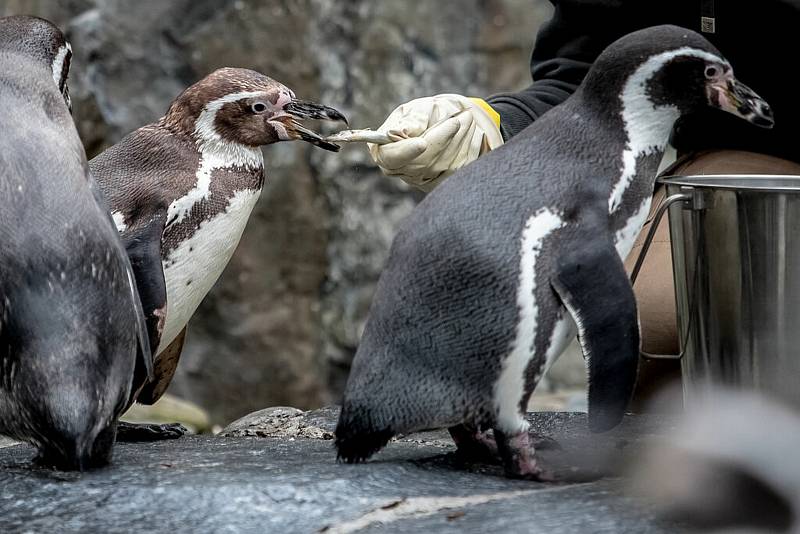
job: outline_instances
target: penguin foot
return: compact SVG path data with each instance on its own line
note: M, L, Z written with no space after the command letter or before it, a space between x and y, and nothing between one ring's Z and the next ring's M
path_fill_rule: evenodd
M498 463L498 447L493 437L486 432L482 432L473 427L461 424L448 429L451 436L457 447L457 455L459 459L469 463Z
M142 442L157 441L171 439L177 439L188 433L188 429L179 423L161 424L139 424L120 422L117 429L117 441L128 442Z
M506 476L512 478L531 480L542 482L550 482L555 481L554 476L542 468L535 457L532 441L527 431L509 435L495 429L494 434L500 456L502 460Z

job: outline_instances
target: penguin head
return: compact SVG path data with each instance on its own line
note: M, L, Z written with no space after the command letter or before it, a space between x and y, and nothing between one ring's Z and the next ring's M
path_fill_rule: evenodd
M47 20L38 17L18 16L0 17L0 51L21 54L32 60L40 63L46 68L52 72L53 79L71 112L71 101L67 83L72 56L71 46L59 28Z
M282 84L262 74L251 70L238 68L221 68L187 89L173 101L164 119L167 126L190 135L199 143L227 143L252 147L258 147L281 141L302 140L329 151L338 151L340 146L324 141L322 137L301 124L302 119L330 120L346 122L345 116L333 108L312 102L297 99L292 91Z
M648 28L631 33L613 43L600 56L587 76L586 91L604 94L616 89L625 104L652 108L669 107L677 110L679 115L695 112L709 106L731 113L758 126L770 128L774 122L771 108L765 100L735 78L731 65L716 48L698 33L676 26L665 25Z

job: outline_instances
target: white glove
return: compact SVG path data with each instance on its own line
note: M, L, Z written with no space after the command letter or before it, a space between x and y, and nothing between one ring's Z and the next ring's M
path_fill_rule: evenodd
M475 160L481 155L502 145L503 141L499 126L500 116L485 101L452 94L443 94L414 100L400 106L393 111L378 130L387 134L393 142L383 145L369 144L369 150L373 159L386 175L396 175L411 185L427 192L433 189L450 174Z

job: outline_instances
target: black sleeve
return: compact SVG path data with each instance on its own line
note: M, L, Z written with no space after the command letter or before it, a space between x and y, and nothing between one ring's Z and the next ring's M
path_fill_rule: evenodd
M594 61L607 45L635 28L636 23L630 0L551 0L555 8L552 19L540 29L534 47L531 60L532 85L520 92L497 94L486 100L501 115L501 128L503 136L506 140L521 131L549 109L562 102L576 90Z

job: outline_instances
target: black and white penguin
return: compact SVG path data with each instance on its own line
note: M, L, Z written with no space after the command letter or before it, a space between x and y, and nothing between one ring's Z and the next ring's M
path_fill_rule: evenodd
M294 93L283 85L255 71L236 68L222 68L188 88L172 102L165 116L153 124L142 127L92 160L89 165L107 200L132 262L150 331L150 341L156 355L155 378L138 396L139 403L151 404L161 396L172 379L183 344L186 324L224 269L235 250L264 183L264 164L261 146L281 141L301 139L328 150L336 151L340 148L299 124L301 119L345 120L343 115L332 108L296 99Z
M97 187L91 177L86 156L69 111L67 85L70 49L60 30L45 20L29 17L0 18L0 226L0 433L36 445L41 463L63 469L84 469L109 462L119 417L130 401L134 382L143 382L152 372L152 360L143 315L129 259Z
M421 202L401 227L393 243L348 380L335 439L339 458L349 462L363 461L385 445L394 434L447 426L463 454L486 452L494 446L483 431L491 428L508 476L542 478L532 451L524 409L543 372L577 333L589 366L589 426L594 432L610 429L622 419L636 378L639 344L636 302L621 260L629 253L649 210L656 171L676 119L707 104L725 110L763 127L773 124L768 104L734 78L731 66L710 43L692 31L672 26L660 26L633 33L613 43L602 53L575 94L503 146L450 177Z

